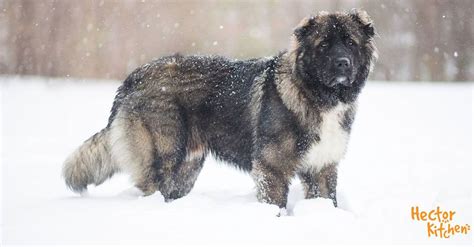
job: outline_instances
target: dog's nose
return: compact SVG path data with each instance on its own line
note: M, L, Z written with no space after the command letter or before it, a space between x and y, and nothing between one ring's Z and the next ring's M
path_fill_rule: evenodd
M350 60L346 57L340 57L335 60L335 67L338 69L346 69L350 68L351 64Z

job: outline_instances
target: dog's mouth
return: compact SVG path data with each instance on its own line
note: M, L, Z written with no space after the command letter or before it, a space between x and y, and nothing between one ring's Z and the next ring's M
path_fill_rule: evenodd
M335 81L340 84L348 83L349 79L347 76L337 76L336 78L335 76Z
M329 81L329 86L333 87L337 85L350 86L352 84L352 80L347 76L343 75L339 75L334 77Z

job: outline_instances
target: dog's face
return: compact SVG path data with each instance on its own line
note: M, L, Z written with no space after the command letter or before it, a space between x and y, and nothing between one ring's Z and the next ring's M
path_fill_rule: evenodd
M362 11L353 11L350 13L337 13L333 14L321 13L317 16L304 19L295 30L292 53L294 60L293 70L299 76L308 84L317 83L333 88L340 87L351 87L356 80L366 79L375 53L375 49L373 39L375 33L372 22L366 12Z

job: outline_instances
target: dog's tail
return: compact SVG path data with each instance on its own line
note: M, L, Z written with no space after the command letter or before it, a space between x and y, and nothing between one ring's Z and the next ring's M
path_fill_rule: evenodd
M68 187L79 194L87 189L87 185L92 184L99 185L109 178L116 172L119 170L117 166L113 164L110 151L111 149L109 142L109 129L105 128L88 139L76 150L68 157L64 163L62 173Z

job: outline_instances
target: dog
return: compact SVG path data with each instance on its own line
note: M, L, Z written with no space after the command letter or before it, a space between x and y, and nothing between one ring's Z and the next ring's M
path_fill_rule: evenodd
M160 58L140 67L130 74L118 89L107 126L87 140L65 160L63 171L66 185L76 192L84 192L89 184L99 185L118 171L129 172L134 183L146 196L159 191L167 202L182 197L190 192L203 166L205 158L209 153L222 160L250 173L256 185L257 200L286 208L290 180L297 175L303 183L306 198L322 197L331 199L336 207L337 168L346 151L352 124L356 112L357 98L365 83L377 57L374 39L375 33L373 22L365 11L353 10L349 12L323 13L306 18L294 29L289 48L273 57L247 60L231 60L218 56L183 56L179 54Z

